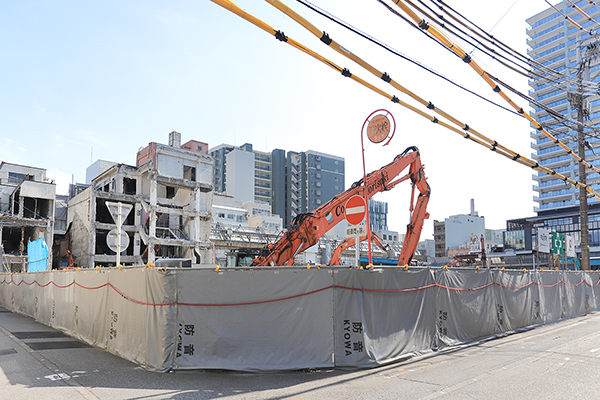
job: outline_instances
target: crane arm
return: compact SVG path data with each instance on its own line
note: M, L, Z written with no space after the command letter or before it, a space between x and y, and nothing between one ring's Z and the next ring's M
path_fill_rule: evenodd
M413 186L413 194L416 187L420 192L413 210L411 199L411 210L412 212L410 222L407 226L407 230L397 265L410 265L413 256L416 250L425 219L429 218L429 213L426 211L430 196L431 191L424 174L423 166L418 158L416 162L411 165L410 176Z
M294 218L290 229L262 255L256 258L251 265L256 266L275 266L292 265L297 254L316 244L319 238L335 226L345 218L345 204L353 195L362 195L366 184L369 199L375 193L387 190L409 177L414 183L417 176L423 172L418 149L414 146L408 148L387 165L376 171L369 173L366 177L366 183L362 179L354 183L351 188L337 195L332 199L311 213L300 214ZM409 165L410 171L406 178L394 179ZM415 163L419 167L414 167Z
M356 237L349 237L336 248L330 260L328 265L332 266L335 265L339 265L342 253L348 248L354 246ZM393 257L393 251L391 247L387 244L383 243L383 240L377 235L373 232L371 232L371 241L383 250L387 252L389 257ZM359 243L365 241L367 238L367 236L363 236L359 238Z

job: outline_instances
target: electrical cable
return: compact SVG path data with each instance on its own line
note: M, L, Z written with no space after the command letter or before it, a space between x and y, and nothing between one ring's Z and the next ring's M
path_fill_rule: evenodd
M442 74L407 56L377 39L370 36L336 17L324 10L305 0L295 0L310 9L354 33L379 46L393 54L417 66L434 75L459 88L497 107L514 114L518 114L515 111L491 100L453 81ZM412 24L412 21L406 20L408 23Z
M552 80L542 75L542 79L549 80L554 83L556 79L578 84L575 78L545 66L541 61L534 60L526 55L521 54L519 51L515 50L483 29L456 10L447 4L442 0L430 0L439 3L437 7L445 13L451 18L484 40L497 47L507 53L511 53L523 62L534 67L545 71L549 74L557 75ZM473 26L479 31L483 33L483 35L472 28L456 17L453 13L459 16ZM597 86L592 86L589 90L597 90ZM447 11L447 10L453 11L451 13Z
M535 161L511 151L499 145L496 141L492 144L482 140L478 137L469 133L470 128L465 126L464 131L454 127L400 100L395 96L391 95L358 77L347 69L341 67L305 46L286 36L281 31L277 31L261 20L247 13L228 0L210 0L214 3L237 15L273 36L279 40L288 44L321 62L336 70L346 77L385 97L411 111L462 136L514 161L521 164L543 173L554 176L572 185L577 188L582 188L600 201L600 195L589 186L561 174L547 167L541 165ZM329 40L327 35L323 33L323 39Z
M591 32L580 25L571 18L563 13L559 10L547 0L543 0L573 25L579 29L579 30L584 31L589 34L591 34Z
M434 25L430 25L427 21L419 16L401 0L394 0L395 4L403 11L414 21L418 24L420 28L436 38L466 63L492 87L494 91L516 110L525 116L527 120L534 125L534 127L543 133L555 143L564 149L572 157L579 163L587 168L591 169L595 172L600 173L600 169L593 166L580 157L571 149L559 140L550 134L543 126L520 107L509 97L504 93L497 83L492 80L489 74L478 65L464 50L454 43L444 35Z
M580 8L569 0L567 0L573 9L575 10L585 18L594 23L597 25L599 25L598 23Z

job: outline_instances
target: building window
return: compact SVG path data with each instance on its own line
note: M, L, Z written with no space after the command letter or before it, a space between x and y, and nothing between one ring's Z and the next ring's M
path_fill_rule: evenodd
M315 183L316 187L321 187L322 186L321 182L317 182Z
M167 186L166 189L166 198L168 198L170 199L175 197L176 189L177 188Z
M183 174L184 179L196 182L196 168L194 167L188 166L184 166L183 169Z
M131 195L135 195L136 193L136 179L132 178L128 178L127 177L123 178L123 193L126 194Z

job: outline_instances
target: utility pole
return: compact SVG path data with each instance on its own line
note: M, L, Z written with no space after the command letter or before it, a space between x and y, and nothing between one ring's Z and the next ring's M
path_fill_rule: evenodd
M578 35L577 42L577 64L578 70L577 75L578 87L575 93L568 93L568 99L572 106L577 109L577 119L578 123L577 130L578 154L581 159L585 161L585 155L586 143L583 124L584 120L589 118L590 111L587 105L584 87L584 81L590 82L590 62L598 55L596 42L587 46L585 57L582 57L582 38ZM587 190L583 186L579 188L579 203L581 263L582 270L590 270L589 241ZM578 180L582 185L587 185L587 174L586 167L581 163L578 164Z

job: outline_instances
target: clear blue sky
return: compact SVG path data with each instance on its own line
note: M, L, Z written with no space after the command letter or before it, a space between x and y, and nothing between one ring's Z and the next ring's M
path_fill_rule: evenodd
M97 159L134 164L137 150L152 141L167 143L170 130L181 131L183 141L194 139L208 142L211 147L223 143L238 145L249 142L262 152L278 148L298 151L315 150L345 157L347 187L362 175L360 133L364 119L375 109L386 108L392 112L398 124L395 138L387 148L371 144L367 149L367 170L382 167L409 146L419 147L432 190L429 214L422 239L431 238L433 220L469 212L469 200L474 197L477 211L486 218L486 228L503 228L507 219L534 215L531 170L510 161L425 120L362 87L319 62L282 43L210 1L89 1L1 1L0 7L0 160L46 168L62 193L72 177L79 182L85 182L85 168ZM341 43L408 88L492 138L526 156L531 155L528 123L462 92L414 66L352 34L292 0L286 3ZM351 0L342 2L313 0L317 5L442 74L497 101L501 101L466 64L387 11L377 1ZM492 33L523 53L526 48L525 19L548 7L543 0L519 0L498 24L515 0L486 2L446 0L450 4L488 31L498 22ZM354 73L411 104L415 103L330 49L289 18L265 2L242 0L233 3ZM407 222L410 196L408 185L377 197L390 203L389 228L403 233ZM475 50L474 57L485 68L526 92L527 79L511 73Z

